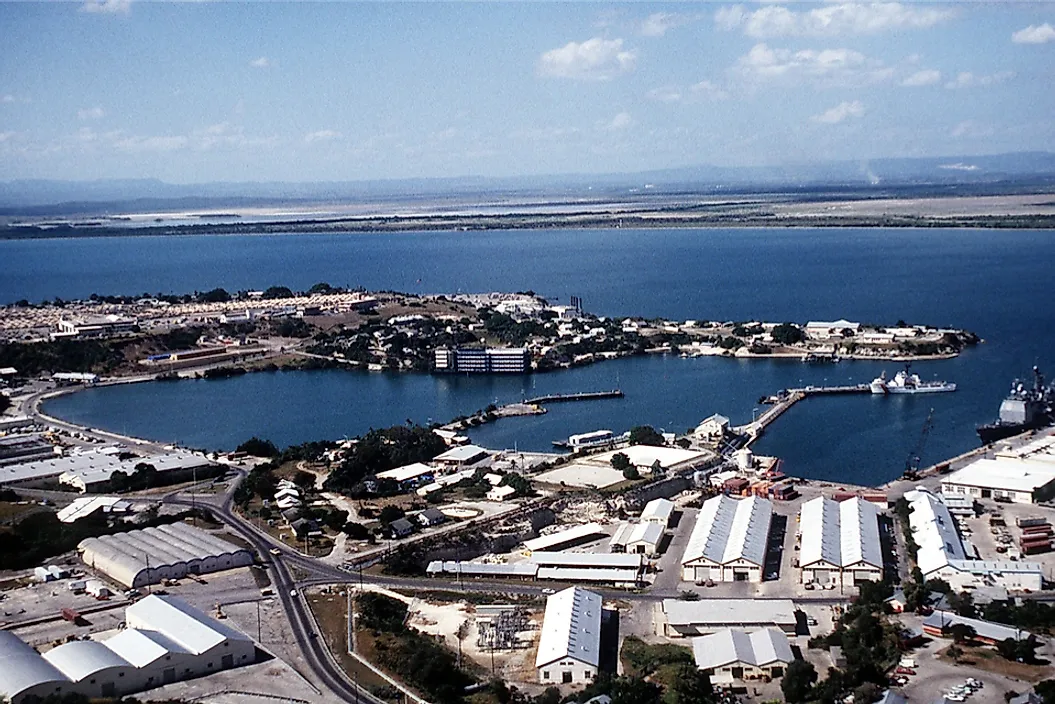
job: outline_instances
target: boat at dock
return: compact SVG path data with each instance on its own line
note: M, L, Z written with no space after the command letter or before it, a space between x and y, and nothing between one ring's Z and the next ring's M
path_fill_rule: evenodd
M904 369L897 372L893 379L887 380L884 372L870 383L869 387L872 394L915 394L951 392L956 390L956 384L942 381L927 381L921 380L918 374L911 373L908 364Z
M1044 386L1044 377L1035 365L1033 371L1034 378L1032 386L1028 387L1021 380L1015 379L1008 395L1001 403L998 420L992 423L977 426L976 430L982 443L987 445L1017 434L1051 425L1053 421L1053 402L1055 402L1055 385Z

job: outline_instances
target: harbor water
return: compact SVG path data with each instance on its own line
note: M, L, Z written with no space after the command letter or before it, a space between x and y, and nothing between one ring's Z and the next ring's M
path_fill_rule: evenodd
M591 313L616 316L637 315L687 319L798 321L841 318L882 325L905 321L962 327L978 333L986 341L953 360L917 363L913 369L924 378L957 382L956 393L898 397L844 396L808 398L780 418L756 446L757 452L782 456L790 474L874 485L899 475L931 409L935 425L922 454L924 465L977 446L974 425L993 419L1012 378L1055 364L1055 308L1049 303L1055 238L1043 231L827 229L683 229L345 235L148 237L0 242L8 275L0 279L0 300L84 297L91 293L178 292L222 286L231 290L262 288L276 283L303 289L317 282L422 293L529 289L563 302L577 294ZM443 377L346 371L274 372L219 380L140 384L91 390L50 401L47 411L84 424L197 447L229 449L255 433L281 445L321 438L339 438L395 423L441 421L487 406L544 394L622 388L626 398L553 405L547 415L503 420L473 431L473 439L488 446L541 450L571 434L604 428L621 431L641 422L679 433L717 411L742 424L763 410L757 398L787 387L868 382L884 369L891 376L899 365L872 361L810 366L793 360L743 360L652 356L613 361L568 371L515 377Z

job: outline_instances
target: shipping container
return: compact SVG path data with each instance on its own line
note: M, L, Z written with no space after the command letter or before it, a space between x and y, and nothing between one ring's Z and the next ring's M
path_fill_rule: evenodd
M1020 517L1016 519L1016 525L1021 528L1040 525L1048 523L1048 519L1043 517Z

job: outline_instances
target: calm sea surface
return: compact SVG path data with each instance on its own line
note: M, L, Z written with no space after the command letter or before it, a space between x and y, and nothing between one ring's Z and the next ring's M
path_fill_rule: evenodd
M936 426L923 452L924 464L976 447L975 424L993 419L1011 380L1036 363L1055 372L1055 306L1051 301L1055 235L1041 231L766 229L689 229L265 236L0 241L0 300L86 297L90 293L184 292L222 286L230 290L263 288L276 283L303 289L316 282L423 293L530 289L565 303L570 295L582 296L586 309L599 315L640 315L687 319L804 321L837 318L891 324L898 319L972 329L987 341L954 360L916 364L920 376L955 381L961 388L954 394L893 398L862 396L809 399L778 420L756 450L783 457L790 472L805 476L878 484L899 474L931 408ZM90 425L204 448L230 448L254 433L284 444L320 438L337 438L404 421L444 420L482 407L544 393L622 388L625 399L553 406L547 416L504 420L476 431L473 439L489 446L548 450L551 441L598 428L621 430L642 422L680 433L714 411L725 413L737 423L751 420L758 397L788 386L869 381L883 369L893 374L896 365L855 362L813 367L796 362L651 357L621 360L566 372L511 378L373 374L347 371L263 373L225 380L143 384L87 391L50 402L48 411Z

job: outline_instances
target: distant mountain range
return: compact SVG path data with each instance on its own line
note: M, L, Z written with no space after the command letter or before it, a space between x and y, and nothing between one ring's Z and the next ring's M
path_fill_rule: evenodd
M137 211L245 207L292 203L369 201L464 200L474 197L603 198L634 192L769 192L775 189L800 192L875 189L879 191L911 187L934 187L939 190L962 185L977 193L982 186L993 186L999 192L1055 187L1055 154L1046 151L992 155L881 159L861 161L835 161L771 167L723 167L707 165L630 173L535 176L499 178L474 177L299 183L277 182L220 182L200 184L173 184L154 179L97 180L93 181L23 180L0 182L0 216L116 213Z

